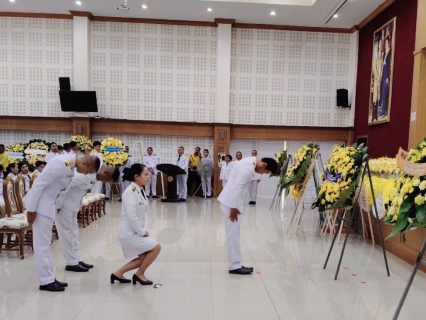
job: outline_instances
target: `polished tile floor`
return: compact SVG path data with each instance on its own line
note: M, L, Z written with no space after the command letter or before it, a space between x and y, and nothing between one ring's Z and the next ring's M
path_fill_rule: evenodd
M220 320L327 319L391 319L411 270L411 266L392 255L388 255L391 272L390 279L386 275L381 249L351 235L338 280L334 281L334 274L338 259L339 250L334 250L327 270L322 268L331 240L314 234L319 213L312 211L306 211L296 234L290 239L279 234L285 233L292 213L292 203L287 206L282 230L277 226L275 216L268 210L271 199L258 199L257 206L248 208L242 227L242 241L244 264L255 268L255 272L249 276L229 275L227 267L224 224L218 201L212 200L194 199L186 203L174 204L152 201L150 217L150 234L159 240L163 249L158 259L148 271L147 276L162 287L157 289L127 284L109 284L110 273L125 262L115 234L120 218L120 202L114 202L107 205L107 215L80 231L80 241L84 262L95 263L95 268L84 274L64 272L65 265L59 243L56 239L51 248L55 271L58 279L68 282L69 286L64 293L39 292L37 285L32 251L27 248L25 260L19 260L14 253L0 253L0 319L87 320L93 319L200 320ZM399 319L425 319L426 275L420 272L416 278Z

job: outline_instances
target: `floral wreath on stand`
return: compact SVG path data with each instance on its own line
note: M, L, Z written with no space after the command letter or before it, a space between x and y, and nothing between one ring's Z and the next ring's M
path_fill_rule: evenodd
M312 209L318 207L320 212L336 209L353 207L357 199L357 193L360 189L362 180L363 164L367 158L367 148L363 144L359 145L355 144L353 146L347 147L335 146L332 151L327 162L327 167L325 175L325 180L322 184L316 200L312 205Z
M276 158L277 166L277 170L275 173L271 173L270 176L271 177L281 177L283 168L287 159L287 152L285 149L278 154L279 155L275 154Z
M18 164L25 159L25 154L24 152L27 146L26 144L19 143L15 143L6 147L5 151L7 152L9 157L8 160L8 164L16 163Z
M396 158L381 157L381 158L374 159L370 159L369 162L370 169L372 174L380 174L393 175L397 175L401 173L401 171L398 167Z
M387 238L394 236L400 232L403 233L403 242L405 242L405 233L415 227L426 228L426 175L417 175L413 176L402 171L395 181L394 184L384 189L383 194L383 203L388 215L384 219L385 223L393 226L393 231ZM421 164L426 164L426 137L422 142L418 144L416 148L409 150L406 161L416 165L422 169L423 174L425 173L426 166Z
M123 143L118 139L110 137L102 139L101 146L101 154L103 159L107 165L112 166L121 166L125 165L127 161L129 156L127 152L125 151L125 147Z
M304 181L310 167L312 159L320 149L316 143L311 142L301 147L296 153L294 157L295 161L295 164L291 166L283 177L281 185L281 191L286 188L290 187L290 191L294 199L299 200L302 194L302 190Z
M82 135L76 135L69 138L68 142L72 142L73 141L77 142L78 146L78 150L84 154L90 154L90 153L93 149L93 144L91 140L87 137Z
M33 139L28 142L27 147L24 152L25 152L25 158L28 163L33 166L35 166L36 162L39 161L45 161L46 154L49 152L49 142L48 144L45 140L37 139Z

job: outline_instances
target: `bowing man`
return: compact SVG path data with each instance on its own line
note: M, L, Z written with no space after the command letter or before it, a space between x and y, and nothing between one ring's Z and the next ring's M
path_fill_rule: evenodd
M101 161L100 167L96 174L82 174L74 170L74 176L66 189L60 193L55 203L58 213L55 220L57 229L59 234L59 241L61 245L66 263L65 271L82 272L86 272L93 267L93 265L82 262L78 240L79 230L77 219L77 215L81 208L82 200L88 189L90 190L95 181L105 182L118 180L120 174L118 168L108 166Z
M53 273L53 268L50 253L50 248L52 233L52 228L56 213L55 202L61 190L65 190L71 182L73 175L74 167L78 173L86 174L98 172L100 165L99 157L89 156L77 158L75 154L66 154L68 155L57 156L51 159L43 171L35 181L33 186L26 195L23 200L26 206L28 223L32 225L33 237L33 247L40 290L56 292L65 290L67 283L57 281Z
M228 181L217 200L221 203L221 209L225 219L227 247L229 266L229 273L234 274L246 275L253 272L253 268L249 267L244 267L242 263L242 256L240 242L240 230L242 217L244 212L245 200L249 189L249 185L254 173L265 174L269 174L277 171L277 161L271 158L267 158L257 159L255 156L246 158L235 163L230 174Z

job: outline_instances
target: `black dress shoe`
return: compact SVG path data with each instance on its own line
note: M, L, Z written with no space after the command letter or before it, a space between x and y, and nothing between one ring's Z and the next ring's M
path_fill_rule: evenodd
M247 204L252 205L253 205L253 201L251 201Z
M112 273L110 277L111 284L112 284L116 281L118 281L120 283L131 283L131 280L129 279L120 278L116 276L116 275Z
M60 286L66 288L64 287L68 287L68 284L65 282L61 282L56 279L55 278L55 283Z
M158 199L160 197L158 196L152 196L152 198Z
M85 268L90 269L94 267L92 264L87 264L82 261L81 262L80 260L79 265Z
M65 269L66 271L81 272L88 272L89 270L89 269L82 266L78 264L79 265L75 265L73 266L67 265Z
M249 270L253 271L255 269L252 267L248 267L242 266L243 269Z
M232 274L247 275L252 273L254 271L252 270L251 270L243 268L238 268L240 269L229 270L229 273Z
M122 201L121 197L119 200L118 198L118 202L121 202Z
M138 281L141 285L152 285L153 283L153 282L149 280L145 281L141 280L135 273L132 278L133 282L133 286L134 284L135 286Z
M254 201L253 200L252 205L256 205L256 201Z
M40 285L39 289L43 291L57 292L61 292L65 291L65 288L61 286L60 286L55 282L45 285Z

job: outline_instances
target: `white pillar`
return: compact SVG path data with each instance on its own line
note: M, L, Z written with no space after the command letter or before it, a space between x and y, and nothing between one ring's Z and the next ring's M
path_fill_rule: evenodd
M231 52L232 30L232 24L223 24L219 23L217 30L218 37L217 50L217 90L216 121L219 123L229 123L230 99L230 83L231 61Z
M91 35L91 30L90 21L87 17L79 16L73 16L73 45L74 43L73 52L73 61L74 65L73 72L74 77L73 82L73 91L86 91L91 89L91 61L90 57Z

